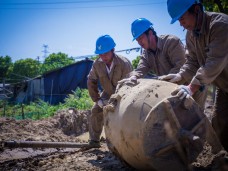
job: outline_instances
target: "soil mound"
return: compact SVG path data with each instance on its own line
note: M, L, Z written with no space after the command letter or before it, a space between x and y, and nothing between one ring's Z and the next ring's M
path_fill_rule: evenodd
M51 170L55 171L62 170L123 170L121 171L134 170L125 165L108 150L105 142L101 143L101 148L84 150L76 148L63 148L41 149L23 148L9 149L4 147L0 147L0 170ZM41 141L64 142L85 142L84 138L81 141L81 134L87 135L86 139L88 139L88 126L87 118L91 111L80 111L73 109L66 109L57 112L53 117L36 121L27 119L23 120L17 120L10 118L0 118L0 142L13 140L22 141Z

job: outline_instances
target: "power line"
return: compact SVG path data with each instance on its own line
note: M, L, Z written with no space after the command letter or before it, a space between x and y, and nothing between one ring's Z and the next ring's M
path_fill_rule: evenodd
M121 50L115 51L116 52L125 52L126 54L130 54L131 51L134 51L139 52L141 49L141 47L135 47L137 48L133 48ZM141 53L141 52L140 51L140 53Z
M159 2L155 2L143 3L133 4L129 4L113 5L108 5L92 6L83 6L71 7L73 6L69 7L60 7L62 8L56 7L52 8L48 7L44 8L46 7L40 8L42 7L1 7L0 9L35 9L33 10L38 9L45 9L43 10L48 9L70 9L87 8L106 8L119 7L123 7L128 6L126 7L135 6L152 5L158 4L162 4L166 3L165 1L161 1ZM30 3L29 5L42 5L40 4L34 4ZM51 5L57 5L57 3L56 3ZM48 5L48 4L49 3L45 4ZM25 5L27 4L22 4ZM1 6L1 2L0 4ZM70 4L69 2L68 4Z
M126 54L130 54L131 51L135 51L138 52L140 51L140 53L142 52L139 50L141 50L141 48L139 47L135 47L137 48L132 48L120 50L115 51L116 53L121 52L125 52ZM95 54L91 54L93 55L87 55L81 56L73 57L73 59L80 59L91 58L99 55Z
M20 3L12 2L3 2L1 3L0 1L0 5L43 5L50 4L48 5L55 4L72 4L85 3L89 3L93 2L91 3L98 2L104 2L104 0L93 0L89 1L76 1L60 2L18 2ZM108 2L123 1L125 0L112 0L110 1L105 1Z
M90 3L103 2L105 1L103 0L91 0L89 1L74 1L62 2L64 1L60 2L18 2L20 3L12 2L0 2L0 5L49 5L64 4L77 4ZM129 3L129 0L111 0L107 1L107 0L105 2L113 2L120 1L118 2L128 1ZM161 3L161 2L154 2L151 4ZM163 1L162 3L164 2L166 1Z

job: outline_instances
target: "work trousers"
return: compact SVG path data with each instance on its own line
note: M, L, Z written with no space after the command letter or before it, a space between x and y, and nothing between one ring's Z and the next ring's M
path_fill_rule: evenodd
M228 151L228 92L222 91L221 89L217 88L216 92L215 103L214 111L212 121L212 125L221 143L226 151Z
M103 118L103 109L98 106L97 103L95 103L91 110L91 115L89 117L89 130L90 140L96 141L100 141L100 137L102 132L104 123Z

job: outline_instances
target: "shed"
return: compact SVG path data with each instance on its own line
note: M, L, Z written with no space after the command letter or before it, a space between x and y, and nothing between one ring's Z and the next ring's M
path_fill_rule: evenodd
M22 103L28 103L35 100L40 99L51 104L57 104L64 101L68 94L70 94L78 87L82 89L86 89L87 87L87 76L89 73L91 69L94 60L86 59L85 60L79 61L64 67L50 71L46 73L41 76L34 78L25 82L24 87L19 90L21 91L17 93L16 101Z

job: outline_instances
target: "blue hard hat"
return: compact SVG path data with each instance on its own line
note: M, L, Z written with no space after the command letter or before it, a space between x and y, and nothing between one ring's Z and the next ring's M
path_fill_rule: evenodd
M179 20L180 17L194 4L200 3L199 0L167 0L167 4L168 12L171 17L172 18L171 23L172 24L178 20Z
M133 41L139 37L141 35L147 30L150 28L154 28L152 26L154 25L148 20L144 18L139 18L135 20L131 25L131 30L133 38Z
M113 39L108 35L103 35L99 37L96 42L96 47L95 54L103 54L107 52L108 52L113 49L116 45Z

